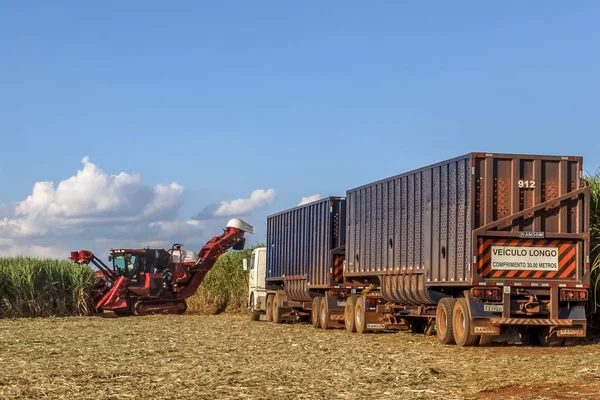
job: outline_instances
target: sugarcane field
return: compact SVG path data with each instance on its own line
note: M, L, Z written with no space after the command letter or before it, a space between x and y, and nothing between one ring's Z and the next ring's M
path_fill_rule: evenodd
M482 348L460 348L443 346L432 337L407 333L353 335L341 330L316 332L310 325L258 323L250 321L246 314L217 315L153 316L124 319L109 317L60 318L0 320L2 355L0 362L0 397L26 399L52 398L111 399L147 398L160 399L257 399L302 398L308 399L381 397L427 399L532 399L597 398L600 382L597 360L600 343L592 340L579 347L548 348L499 345Z
M600 3L596 2L445 2L156 2L138 1L97 3L68 0L57 2L0 2L0 400L251 399L600 400L600 58L598 54Z

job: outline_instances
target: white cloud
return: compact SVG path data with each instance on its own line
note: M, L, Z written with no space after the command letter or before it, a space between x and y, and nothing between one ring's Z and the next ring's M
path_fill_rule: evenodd
M276 198L276 193L274 189L259 189L252 192L249 198L243 199L237 199L229 201L223 201L214 212L214 215L220 217L237 216L249 213L249 212L260 209L268 205L273 204Z
M174 243L183 243L186 248L196 251L213 236L220 234L225 227L224 218L234 215L240 215L272 203L275 198L275 190L255 190L248 199L239 199L209 206L212 215L206 217L200 216L182 221L176 219L184 199L184 188L178 183L147 185L143 184L139 175L122 172L116 175L107 174L85 157L81 160L83 165L74 175L57 183L46 181L33 183L32 193L23 200L10 203L0 204L0 255L22 255L29 256L67 258L71 251L86 249L91 250L102 259L106 259L109 249L117 247L141 248L148 246L155 248L169 248Z
M313 202L321 199L321 195L319 194L314 194L314 195L303 197L298 205L299 206Z
M0 234L11 237L33 237L66 231L71 229L80 230L85 227L112 223L116 225L148 221L174 215L181 204L183 187L176 183L151 187L143 185L138 175L132 175L122 172L117 175L107 175L86 157L82 159L83 166L76 175L60 182L55 186L53 181L38 182L34 184L32 192L25 200L16 203L13 212L0 221Z
M57 256L62 255L68 258L68 251L77 250L76 246L93 250L99 245L107 250L112 246L123 246L124 241L134 246L140 243L162 240L168 243L171 236L177 233L175 229L168 230L168 224L174 220L183 200L183 187L175 182L166 185L160 184L149 186L142 184L140 176L123 172L116 175L107 174L86 157L81 160L83 165L76 174L56 184L52 181L35 182L30 195L24 200L0 205L0 255ZM204 235L203 227L189 222L185 233L192 236Z

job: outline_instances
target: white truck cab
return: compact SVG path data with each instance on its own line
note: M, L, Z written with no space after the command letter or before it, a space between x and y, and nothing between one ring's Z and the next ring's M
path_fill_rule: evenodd
M265 276L266 278L266 247L260 247L253 250L251 256L249 268L248 267L248 261L244 258L243 263L244 270L249 270L249 293L247 301L247 305L251 310L262 309L264 308L267 294Z

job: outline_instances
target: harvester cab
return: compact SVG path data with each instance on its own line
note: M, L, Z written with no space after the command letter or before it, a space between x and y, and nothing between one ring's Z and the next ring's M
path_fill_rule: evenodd
M154 249L146 248L144 249L111 249L109 259L112 263L113 271L119 276L124 276L133 281L137 281L145 274L162 273L169 265L169 253L163 249Z

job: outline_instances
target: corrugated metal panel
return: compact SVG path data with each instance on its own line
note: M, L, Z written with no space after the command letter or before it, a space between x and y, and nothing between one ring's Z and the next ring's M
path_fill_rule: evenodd
M512 271L505 273L510 278L573 279L582 280L589 244L583 234L586 229L585 197L579 194L572 198L563 200L558 206L519 217L518 213L552 199L581 189L580 176L582 161L580 157L512 155L472 153L347 191L347 204L349 215L347 222L346 276L382 276L388 274L416 274L424 277L426 285L470 285L476 274L472 269L474 255L480 262L479 268L485 268L483 255L491 242L485 235L497 238L510 231L513 239L522 231L543 232L548 235L563 235L556 245L561 248L561 270L552 274L522 274ZM511 241L511 245L541 247L540 241L519 239ZM515 219L506 226L498 227L492 224L503 219ZM421 286L420 278L409 277L412 285ZM474 250L473 237L479 242ZM394 281L389 287L401 284Z
M406 272L421 272L432 265L432 258L437 265L436 273L440 274L439 257L432 256L432 247L443 245L445 249L452 247L447 256L448 262L443 263L444 270L447 264L450 271L444 271L444 275L463 276L468 257L463 239L468 235L466 217L470 198L466 187L469 180L469 157L465 156L435 166L392 177L376 183L347 191L348 208L354 215L347 222L348 237L347 248L347 276L381 275L395 271ZM366 214L360 211L362 204L366 205ZM456 246L457 241L464 243L460 248Z
M330 197L322 200L288 210L269 216L267 220L267 280L272 281L284 281L284 278L295 278L304 280L304 285L313 286L330 285L330 250L345 245L346 229L346 198Z

